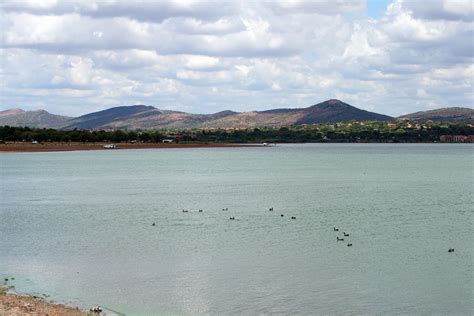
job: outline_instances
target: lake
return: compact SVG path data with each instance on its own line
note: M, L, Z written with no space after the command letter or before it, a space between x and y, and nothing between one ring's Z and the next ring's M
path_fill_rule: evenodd
M466 144L304 144L265 147L88 151L78 152L1 154L0 277L16 277L11 283L17 292L47 294L50 299L88 308L96 304L127 315L266 314L304 315L309 314L445 314L468 315L473 312L473 205L473 146Z

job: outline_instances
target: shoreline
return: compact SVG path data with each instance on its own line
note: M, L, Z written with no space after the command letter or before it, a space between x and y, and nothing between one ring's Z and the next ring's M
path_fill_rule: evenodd
M0 286L0 315L18 316L27 314L30 315L57 315L80 316L90 315L91 314L76 307L72 307L57 303L45 301L45 298L32 295L25 295L13 293L9 293L7 288Z
M240 147L251 147L260 146L260 144L249 144L227 143L116 143L116 149L105 149L103 146L109 143L43 143L37 144L17 142L18 143L12 143L0 144L0 153L37 152L53 152L76 151L102 150L107 151L126 149L159 149L182 148L217 148Z
M78 142L63 143L57 142L33 144L29 142L13 142L9 143L0 143L0 154L17 153L53 152L80 151L99 151L103 150L108 151L127 149L167 149L206 148L228 148L251 147L272 147L278 144L412 144L416 145L423 144L449 144L453 145L460 144L472 144L470 143L429 142L401 142L397 143L379 142L337 142L315 143L308 142L304 143L297 142L293 143L269 143L267 146L262 143L181 143L115 143L116 148L112 149L107 149L102 146L112 143L99 142L95 143L76 143Z

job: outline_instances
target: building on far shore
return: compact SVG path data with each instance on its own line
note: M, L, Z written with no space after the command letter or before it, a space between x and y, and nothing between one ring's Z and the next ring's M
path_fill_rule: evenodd
M440 136L440 140L441 142L452 143L474 143L474 135L470 135L466 136L467 135L442 135Z

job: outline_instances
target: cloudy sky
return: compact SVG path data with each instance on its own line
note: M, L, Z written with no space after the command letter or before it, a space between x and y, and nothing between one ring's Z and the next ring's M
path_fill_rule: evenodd
M238 111L259 110L283 107L305 107L334 97L361 108L395 116L414 111L453 106L473 107L474 12L472 0L404 0L228 1L204 1L26 0L0 1L0 110L18 107L27 110L44 109L52 113L75 116L119 105L146 104L160 108L197 113L210 113L229 109Z

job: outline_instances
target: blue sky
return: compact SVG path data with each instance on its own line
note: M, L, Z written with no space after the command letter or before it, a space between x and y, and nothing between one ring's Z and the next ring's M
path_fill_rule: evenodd
M471 0L403 0L233 1L225 2L214 0L157 1L51 0L26 0L0 2L0 77L0 110L19 108L27 110L44 109L53 113L75 116L116 106L144 104L166 109L198 113L210 113L226 110L244 111L288 107L306 107L332 98L336 98L363 109L395 116L411 112L451 106L473 107L473 60L474 14Z
M374 18L379 18L385 11L387 7L391 2L390 0L367 0L367 11L368 15Z

